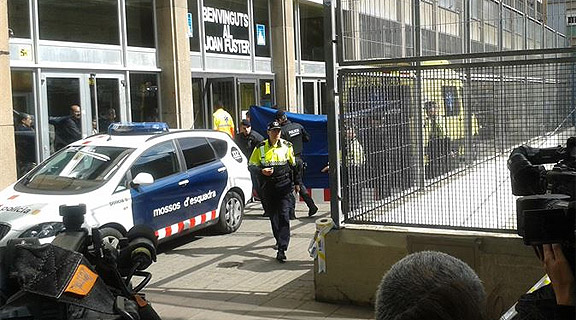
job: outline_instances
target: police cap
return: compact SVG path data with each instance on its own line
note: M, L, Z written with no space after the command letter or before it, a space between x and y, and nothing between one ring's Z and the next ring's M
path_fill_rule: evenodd
M281 129L281 126L279 122L277 121L273 121L269 123L267 127L267 130Z

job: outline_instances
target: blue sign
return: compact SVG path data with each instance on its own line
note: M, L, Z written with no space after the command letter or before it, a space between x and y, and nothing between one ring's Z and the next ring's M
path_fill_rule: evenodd
M261 24L256 24L256 31L257 37L256 35L257 45L261 46L265 46L266 44L266 38L265 25Z
M192 13L187 13L187 28L188 26L187 34L189 38L192 38L193 36L193 20Z

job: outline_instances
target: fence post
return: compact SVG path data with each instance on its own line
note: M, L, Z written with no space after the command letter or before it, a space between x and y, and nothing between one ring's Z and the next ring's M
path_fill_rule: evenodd
M326 101L329 106L328 113L327 134L328 138L330 174L330 209L332 219L336 228L339 228L343 219L341 203L341 183L340 160L338 156L340 147L338 119L339 119L339 97L337 87L337 83L336 45L343 45L343 41L342 36L338 37L336 31L335 4L336 0L324 0L324 35L326 82ZM338 9L341 10L341 3L338 3Z

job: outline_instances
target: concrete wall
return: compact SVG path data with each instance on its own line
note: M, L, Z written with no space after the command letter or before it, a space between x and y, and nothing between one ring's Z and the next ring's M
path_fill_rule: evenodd
M294 46L293 1L270 1L270 10L271 16L270 20L271 28L272 48L273 64L272 68L275 75L275 100L280 109L285 109L293 112L297 112L296 93L296 81L295 58Z
M544 272L531 247L525 246L519 236L475 232L432 230L428 229L371 227L361 228L354 226L339 230L333 230L326 236L326 273L318 273L317 262L315 268L315 298L320 301L366 305L374 305L376 291L382 277L391 266L409 253L426 250L434 250L444 252L454 256L469 264L477 273L484 283L488 299L487 303L489 319L495 319L516 302L517 298L543 276Z
M187 34L187 15L188 9L186 0L156 0L158 43L158 53L159 65L162 70L160 74L162 113L162 119L173 128L191 128L194 122L193 118L191 72L189 41Z
M0 144L2 147L2 151L0 154L0 162L3 166L0 166L0 190L12 183L16 180L16 167L15 150L14 129L12 111L12 100L10 68L8 34L7 1L0 1L0 79L2 80L0 88Z

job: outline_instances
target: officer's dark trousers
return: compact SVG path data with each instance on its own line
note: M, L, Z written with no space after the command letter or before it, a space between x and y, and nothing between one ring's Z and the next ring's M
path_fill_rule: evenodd
M269 217L274 237L278 245L278 249L286 251L290 240L290 220L289 218L290 212L293 208L292 193L266 191L262 190L263 199L262 204L265 211Z
M300 186L300 190L299 194L302 198L308 207L310 209L311 209L316 206L306 187L301 182ZM302 159L298 156L297 155L296 160L297 164L296 167L299 172L300 177L303 178L304 174L304 163ZM295 209L296 200L294 196L292 194L291 198L294 202L293 206ZM295 217L295 214L294 209L291 213L291 217Z

